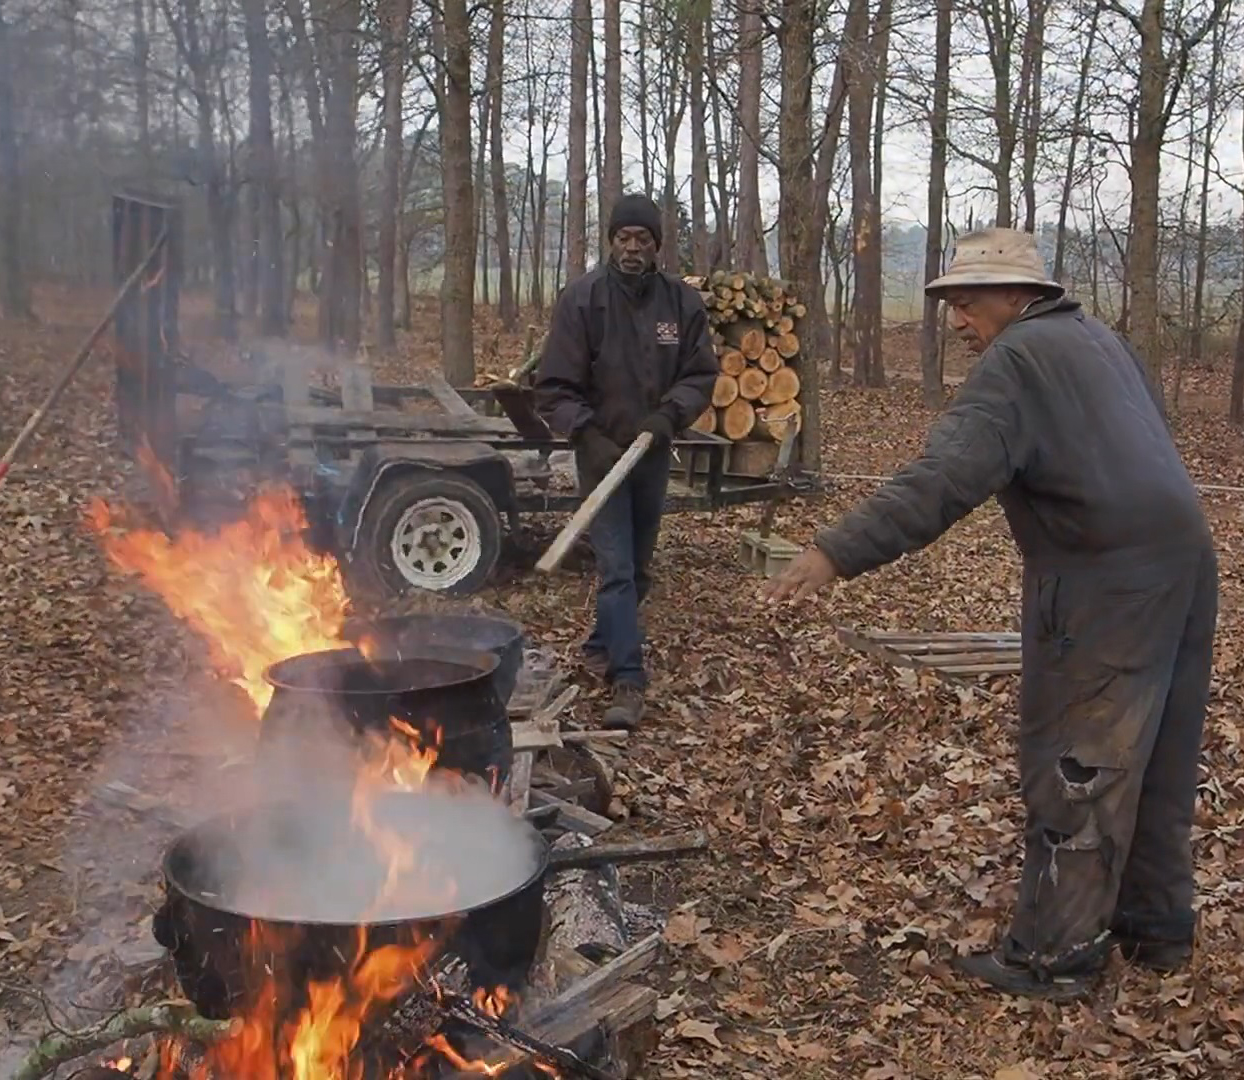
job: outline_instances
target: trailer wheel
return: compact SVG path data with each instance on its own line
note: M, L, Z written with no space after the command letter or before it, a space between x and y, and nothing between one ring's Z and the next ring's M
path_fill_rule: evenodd
M465 477L424 473L403 474L386 483L367 507L357 541L355 560L371 583L395 598L416 589L455 595L468 595L484 587L498 560L502 541L502 525L496 506L482 487Z

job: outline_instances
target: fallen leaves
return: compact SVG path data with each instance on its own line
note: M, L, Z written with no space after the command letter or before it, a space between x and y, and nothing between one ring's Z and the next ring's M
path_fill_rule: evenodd
M615 789L637 828L705 827L713 837L712 857L626 872L628 880L668 901L666 968L658 1012L664 1035L651 1071L658 1076L1009 1080L1226 1075L1244 1048L1244 975L1237 970L1244 932L1237 852L1244 825L1244 680L1239 559L1244 543L1239 499L1207 497L1221 556L1220 632L1196 826L1203 942L1192 974L1168 979L1116 967L1093 1007L1062 1009L979 993L946 973L950 955L990 944L1006 921L1018 874L1021 821L1012 739L1018 684L1009 678L970 688L891 668L842 646L832 628L1011 629L1018 611L1019 566L998 507L988 504L927 551L836 590L789 615L751 603L751 581L736 561L738 531L754 524L756 509L666 517L647 617L652 672L652 721L619 758ZM0 493L0 531L13 557L0 571L0 643L6 658L0 681L0 948L5 964L47 973L57 964L104 965L119 944L80 933L99 914L85 906L70 918L83 801L104 748L163 685L202 670L202 656L156 603L112 581L92 540L77 530L78 505L94 489L117 491L126 472L111 452L109 372L102 364L72 388L63 405L75 423L50 427L37 448L43 467L17 471ZM824 394L826 462L837 471L886 475L919 449L929 419L916 387L897 381L885 392L844 389ZM590 575L570 571L538 583L521 574L480 598L520 619L540 644L572 651L591 618ZM1184 392L1213 401L1177 421L1190 467L1200 479L1230 484L1244 481L1239 439L1220 418L1224 378L1189 370ZM773 529L799 543L873 487L868 481L842 481L819 504L798 500L779 508ZM14 352L0 379L18 415L47 388L49 347L39 331L24 363ZM107 897L132 915L125 951L141 952L149 903L133 882ZM113 829L98 855L156 870L153 849L118 851L125 831ZM377 366L378 382L410 382L416 347ZM498 368L509 367L514 342L490 332ZM891 372L907 346L901 330L886 339ZM435 311L421 308L421 333L436 342ZM577 708L581 720L600 704L592 692Z

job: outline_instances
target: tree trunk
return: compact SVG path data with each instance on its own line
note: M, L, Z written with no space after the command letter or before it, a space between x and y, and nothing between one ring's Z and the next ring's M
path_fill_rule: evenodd
M844 25L843 46L848 99L848 143L850 151L852 186L852 229L855 267L854 342L854 381L859 385L884 386L884 375L877 332L880 320L881 292L880 236L876 233L877 209L874 202L870 165L873 100L873 63L869 45L868 0L850 0Z
M1218 111L1218 83L1223 57L1223 28L1216 25L1212 33L1212 48L1207 96L1205 128L1202 145L1202 175L1199 196L1199 226L1197 237L1190 360L1194 364L1201 363L1204 353L1204 307L1209 224L1208 219L1208 201L1210 174L1213 163L1213 152Z
M244 11L249 69L248 104L250 115L250 147L251 179L257 204L257 256L254 262L261 320L260 331L265 336L283 336L287 327L287 308L285 296L284 239L281 219L279 171L272 116L271 92L275 63L266 24L266 7L263 0L245 0Z
M503 115L505 0L493 0L488 42L488 84L492 97L490 109L490 176L498 267L498 313L503 326L508 331L515 330L518 314L514 288L512 255L509 228L509 199L504 157L504 122Z
M133 0L132 6L133 18L133 47L135 90L135 106L139 155L143 169L149 172L152 167L150 128L150 41L147 29L144 6L146 0Z
M652 166L651 162L648 113L649 88L650 84L647 72L647 62L649 51L647 36L648 23L647 0L636 0L638 7L636 22L636 35L637 39L635 53L636 75L639 91L634 97L639 119L639 143L641 163L642 191L651 199L654 190Z
M953 0L937 0L932 111L930 117L932 142L929 173L925 271L925 284L941 275L943 259L943 222L945 215L945 181L948 153L948 118ZM939 332L939 302L937 298L924 296L921 337L921 367L923 399L931 407L939 407L945 398L940 367Z
M471 37L467 0L444 0L443 11L446 84L440 124L442 181L444 213L444 273L440 293L444 376L454 386L470 386L475 376L473 325L475 246L471 146Z
M712 121L714 137L714 156L717 168L717 195L715 203L718 265L731 268L735 263L731 240L732 232L729 210L729 164L721 119L723 105L720 94L714 85L712 96ZM706 47L706 60L710 70L716 70L716 55L713 28L709 21Z
M614 204L622 195L623 180L622 159L621 40L620 0L604 0L604 77L605 97L604 120L604 184L602 189L600 234L602 257L607 259L610 245L606 234L608 221Z
M379 13L382 38L383 114L384 140L378 246L379 275L378 280L377 343L381 349L392 349L396 344L395 296L399 217L402 200L403 109L402 104L410 7L409 0L384 0Z
M687 105L684 27L680 16L667 16L662 46L662 62L665 67L664 78L666 93L663 139L664 144L663 185L661 205L664 242L660 254L662 268L668 273L679 274L681 267L681 255L679 239L680 219L677 195L677 142Z
M1126 276L1130 291L1130 335L1132 342L1144 361L1147 372L1158 393L1162 394L1160 345L1158 335L1158 253L1161 153L1165 127L1166 61L1163 51L1163 0L1144 0L1140 18L1140 69L1135 128L1132 139L1131 198Z
M564 224L568 241L567 278L571 282L586 272L587 239L587 96L588 54L592 29L591 0L572 0L571 17L570 98L567 177L568 185L568 220Z
M780 269L796 296L806 298L825 291L820 270L822 239L815 231L814 201L816 197L811 124L812 108L811 102L816 0L784 0L782 5L781 54L782 64L779 136L779 235ZM806 467L817 472L820 467L820 437L818 356L806 354L801 369L803 416L800 439L801 460Z
M740 71L739 100L739 120L741 129L738 203L735 244L735 264L738 269L764 275L768 274L760 200L759 179L760 104L762 92L764 27L759 0L740 0L738 8Z
M706 217L706 193L709 182L709 163L706 128L706 112L704 66L704 38L708 12L703 4L694 4L688 14L688 59L690 90L691 134L691 176L690 183L692 264L694 273L705 273L709 271L709 240Z
M15 92L11 76L15 68L11 55L10 32L4 9L4 0L0 0L0 308L7 317L29 319L33 314L22 259L22 236L21 173L18 141Z
M1028 0L1028 30L1025 36L1025 60L1030 66L1029 82L1023 104L1022 173L1022 184L1025 207L1024 230L1035 233L1036 219L1036 170L1042 114L1042 85L1045 44L1044 28L1047 0Z
M1084 122L1085 112L1084 107L1100 16L1100 5L1093 5L1080 67L1075 103L1073 109L1071 137L1069 143L1069 157L1060 196L1054 258L1053 279L1062 282L1065 270L1066 227L1075 175L1076 159L1081 129Z
M889 48L894 0L880 0L872 35L876 93L872 159L873 199L879 209L881 205L883 180L883 151L885 140L885 123L888 76Z

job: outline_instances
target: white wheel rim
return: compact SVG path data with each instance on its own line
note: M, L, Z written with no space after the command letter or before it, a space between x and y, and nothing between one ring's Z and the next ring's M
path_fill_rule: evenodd
M467 507L458 501L441 497L434 497L417 501L403 513L393 530L390 542L391 555L396 569L411 585L428 590L444 590L462 581L476 568L482 556L482 539L479 523Z

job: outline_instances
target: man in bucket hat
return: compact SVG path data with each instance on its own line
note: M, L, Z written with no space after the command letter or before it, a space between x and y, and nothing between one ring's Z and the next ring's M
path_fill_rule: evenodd
M599 577L595 627L583 647L586 667L612 683L613 697L601 723L607 728L634 729L643 716L646 683L639 609L652 584L649 569L658 536L670 471L672 439L707 409L719 368L708 329L707 312L698 291L677 277L656 270L656 257L662 242L661 214L654 201L640 194L623 196L612 208L607 234L612 252L607 263L568 285L556 304L535 381L536 406L554 431L568 436L575 449L580 490L586 493L596 486L641 430L654 434L654 444L601 509L588 530Z
M962 237L948 272L926 287L948 305L948 327L981 356L946 411L933 426L924 453L830 528L768 590L771 599L800 598L836 580L848 580L930 544L991 495L1002 505L1023 561L1022 678L1018 740L1020 781L1026 812L1024 861L1014 919L997 949L957 959L959 970L1005 992L1067 1000L1088 994L1116 941L1126 958L1161 971L1174 970L1190 959L1194 929L1191 833L1217 608L1217 569L1208 525L1141 364L1130 346L1049 280L1031 235L992 228Z

